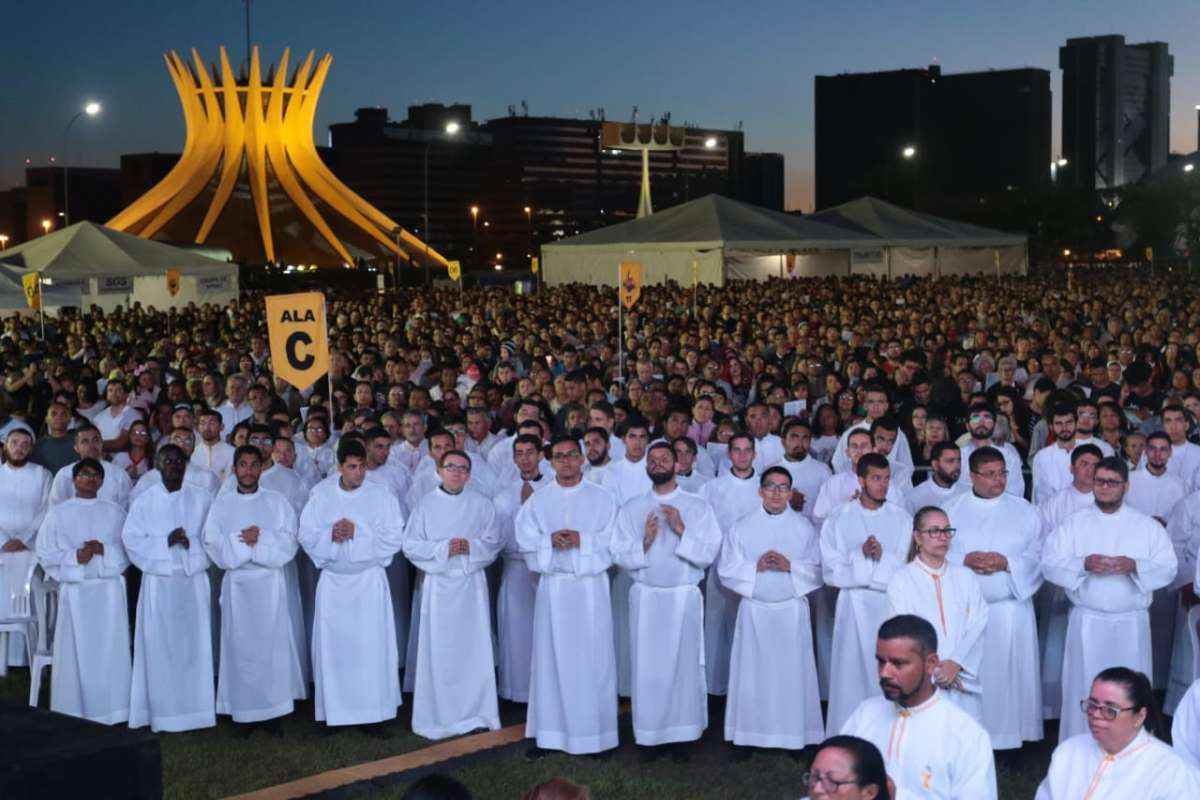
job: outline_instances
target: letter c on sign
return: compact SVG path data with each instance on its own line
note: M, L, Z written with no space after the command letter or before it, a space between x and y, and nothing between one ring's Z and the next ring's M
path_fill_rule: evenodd
M299 346L302 345L311 348L313 341L310 335L302 331L296 331L288 337L285 344L286 354L289 363L294 369L302 371L311 368L315 362L315 358L310 352L302 357L297 352Z

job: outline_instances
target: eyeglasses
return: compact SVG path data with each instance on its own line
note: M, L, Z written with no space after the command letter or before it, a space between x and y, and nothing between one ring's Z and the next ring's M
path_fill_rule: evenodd
M790 492L791 488L790 484L772 483L764 483L761 488L765 491L782 493L783 492Z
M574 451L555 453L551 455L551 460L560 462L580 458L582 454L577 450Z
M1118 707L1097 703L1089 699L1080 700L1080 707L1085 716L1090 716L1095 715L1109 721L1115 720L1121 713L1135 710L1137 706L1125 707Z
M1006 469L989 472L975 472L973 473L985 479L991 479L1006 478L1010 472Z
M1095 478L1093 481L1094 485L1104 488L1115 488L1123 485L1124 481L1117 479L1107 479Z
M470 473L471 469L469 466L458 464L443 464L442 469L448 472L456 474L466 474Z
M933 527L924 529L918 529L919 533L936 538L949 540L953 538L956 533L956 528L952 527L938 528Z
M852 785L858 783L857 779L835 779L829 773L823 774L816 772L806 772L800 777L806 787L810 792L819 786L827 792L833 794L837 794L843 786Z

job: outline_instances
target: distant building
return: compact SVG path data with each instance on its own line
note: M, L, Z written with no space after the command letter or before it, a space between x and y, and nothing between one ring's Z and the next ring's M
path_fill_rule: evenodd
M934 200L1034 188L1048 183L1051 137L1051 99L1049 71L1028 68L944 75L938 65L926 68L815 77L815 205L820 210L869 193L908 206L932 205Z
M26 167L25 185L0 192L0 234L8 237L8 245L12 246L44 234L46 230L43 223L49 221L51 231L63 227L69 213L69 222L89 221L103 223L121 209L120 169L85 167L70 167L65 181L63 168L59 166ZM69 206L65 201L68 190L70 195Z
M776 211L784 211L785 201L784 156L779 153L746 153L742 175L742 189L740 193L740 199L746 202Z
M1063 156L1069 162L1058 178L1080 188L1108 189L1139 181L1166 164L1169 150L1170 84L1174 62L1166 43L1152 42L1126 46L1124 36L1114 35L1069 39L1059 52L1059 65L1063 72L1062 125Z

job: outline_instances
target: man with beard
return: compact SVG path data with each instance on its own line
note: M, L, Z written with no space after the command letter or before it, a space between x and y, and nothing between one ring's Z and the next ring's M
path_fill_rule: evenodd
M115 503L124 510L128 508L132 487L132 483L127 473L109 462L103 461L103 450L100 432L94 425L84 423L74 430L75 452L80 460L90 458L101 464L103 471L103 479L99 487L99 499ZM49 500L51 506L58 505L74 496L75 482L73 475L73 467L76 461L60 469L54 476L50 491Z
M857 466L861 458L866 454L879 455L873 452L873 439L869 430L857 429L852 431L846 440L846 457L855 470L851 472L836 472L821 486L812 510L812 518L815 524L820 524L833 515L839 508L853 500L861 489ZM890 462L887 458L880 456L889 467L889 479L886 498L892 505L908 510L908 502L902 489L891 477Z
M1115 452L1110 444L1097 437L1095 433L1098 423L1099 410L1095 401L1089 399L1080 401L1076 406L1076 427L1074 439L1075 447L1084 444L1092 444L1100 448L1104 457L1113 456Z
M710 505L702 498L678 489L675 450L664 441L650 446L646 459L647 473L652 486L649 491L626 502L618 513L617 526L611 547L615 561L632 577L633 585L629 595L629 618L633 727L637 744L644 747L696 741L707 727L707 701L703 663L703 600L697 585L721 548L721 531ZM686 759L686 754L677 748L675 756Z
M670 443L686 434L691 424L691 413L686 407L677 407L669 410L662 427L662 435L656 442ZM699 451L693 461L693 469L697 470L708 477L715 477L717 471L715 462L707 451Z
M203 524L211 502L211 495L184 482L185 455L179 447L169 444L159 450L155 459L162 481L133 500L122 534L123 545L133 564L143 572L137 607L129 726L135 728L149 724L153 731L180 731L215 726L213 669L212 592L208 571L210 563L202 544Z
M624 445L620 438L615 435L616 421L615 410L612 404L604 400L593 403L588 409L588 427L601 427L609 433L609 456L615 460L624 457Z
M34 563L33 542L47 511L52 478L46 469L29 461L34 442L32 434L24 428L11 428L4 440L5 463L0 464L0 598L9 598L23 589L25 571ZM7 638L7 654L0 649L0 673L6 672L6 665L23 666L27 664L27 650L24 634L10 633ZM19 577L20 583L14 586L8 582Z
M585 478L594 483L605 485L611 475L610 467L613 462L609 452L609 433L605 428L597 426L587 429L583 437L584 450L587 461L585 468Z
M222 415L213 409L204 409L199 414L197 427L201 438L192 454L189 462L216 475L219 481L224 479L231 471L234 448L221 438L224 423Z
M486 459L491 449L502 438L491 432L492 421L487 408L468 408L466 415L466 424L468 435L466 442L466 453L475 454Z
M702 473L695 468L695 462L699 451L694 440L687 436L680 436L672 441L671 444L676 456L676 480L679 488L694 494L701 494L704 484L714 479L714 476Z
M737 746L787 749L797 755L804 747L824 739L807 595L821 585L820 554L816 531L808 520L788 506L793 487L788 471L778 466L766 469L760 481L760 508L736 521L722 546L718 570L722 583L741 597L732 649L724 738Z
M958 482L961 474L961 451L957 444L950 442L940 442L931 449L930 469L929 478L907 492L908 505L915 509L931 506L943 507L955 496L964 490Z
M294 574L290 580L284 566L292 562L298 549L296 511L285 496L261 485L262 455L257 446L245 445L236 449L234 463L235 489L218 494L204 524L204 546L213 562L224 571L220 599L221 618L217 699L217 713L231 715L235 723L267 723L264 727L276 735L283 735L278 718L292 713L295 700L307 697L299 650L304 638L295 636L290 597L294 591Z
M551 457L556 469L555 483L531 495L522 507L515 522L517 542L531 569L539 574L534 616L532 681L525 734L537 741L530 755L538 758L546 747L574 754L598 753L618 746L616 669L608 572L612 561L610 541L618 508L614 495L605 488L582 480L582 457L577 440L559 436L551 442Z
M857 498L843 504L824 523L820 532L821 560L824 584L839 589L833 626L828 716L829 730L838 730L860 701L874 694L874 672L871 633L887 617L889 610L886 592L889 581L904 563L912 536L912 516L902 507L889 501L890 469L886 459L877 453L865 453L856 462L859 489Z
M426 425L424 416L417 410L409 410L404 413L401 419L401 431L402 439L394 443L389 452L389 463L401 466L410 473L415 471L423 456L428 453L428 445L426 441Z
M799 419L790 419L783 426L783 435L784 457L775 464L785 469L791 477L792 489L789 501L792 510L804 514L811 522L814 518L813 510L821 488L832 476L832 472L828 466L808 454L812 439L812 431L808 423Z
M759 482L756 478L754 439L748 432L737 432L728 440L729 469L702 487L702 495L714 510L723 536L728 536L734 524L740 519L760 507ZM705 589L704 642L706 651L705 662L708 692L715 695L726 695L729 677L729 662L737 616L738 594L721 585L716 566L709 566Z
M395 717L402 700L399 682L399 659L391 599L385 569L402 545L404 517L397 499L380 485L366 482L366 450L361 442L351 439L339 443L339 478L334 482L324 482L315 487L300 519L299 541L321 572L317 589L313 637L313 670L316 689L315 718L331 726L375 724Z
M109 725L128 721L131 678L128 614L123 574L129 563L120 539L126 513L117 504L97 498L103 475L99 461L85 457L74 464L74 496L50 509L37 534L37 556L47 577L60 583L59 605L54 637L55 664L51 672L51 710Z
M1041 518L1030 503L1005 491L1005 461L997 449L984 446L972 453L969 464L973 491L960 494L942 507L957 532L952 540L948 559L973 571L987 603L987 619L978 674L982 707L982 722L989 733L994 749L1017 749L1026 741L1040 741L1043 727L1037 627L1032 599L1042 583L1040 566Z
M1070 516L1048 537L1043 546L1042 563L1045 578L1064 588L1071 602L1063 664L1060 742L1086 730L1083 714L1074 708L1077 698L1085 697L1093 675L1111 666L1126 666L1149 675L1152 669L1151 636L1148 611L1153 591L1171 583L1176 578L1177 558L1163 526L1124 503L1129 474L1123 460L1108 457L1097 464L1093 485L1095 507Z
M1070 454L1074 446L1075 422L1075 408L1068 405L1059 405L1052 410L1050 418L1050 428L1055 438L1054 443L1041 448L1033 457L1031 463L1033 485L1032 494L1032 503L1039 505L1052 497L1070 483Z
M1070 604L1062 587L1045 580L1035 599L1038 625L1044 719L1057 719L1062 705L1062 661ZM1095 445L1081 445L1071 452L1072 483L1037 507L1041 523L1041 539L1043 543L1067 518L1078 512L1094 507L1093 484L1095 468L1103 456Z
M993 437L996 425L995 411L985 403L974 403L968 411L967 425L970 436L969 441L960 447L961 463L969 464L971 454L978 449L989 446L1000 452L1004 460L1007 473L1005 491L1019 498L1024 498L1025 484L1022 459L1018 451L1009 443L995 441ZM969 475L960 471L959 487L962 492L969 492L973 484Z
M904 796L938 798L949 800L995 800L998 796L994 759L987 732L956 704L946 701L931 678L939 664L937 635L931 623L915 615L899 615L881 624L874 650L879 685L883 695L865 699L840 729L842 735L858 736L873 743L882 753L889 777Z

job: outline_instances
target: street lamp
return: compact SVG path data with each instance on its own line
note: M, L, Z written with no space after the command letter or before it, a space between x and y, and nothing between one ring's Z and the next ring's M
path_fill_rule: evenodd
M714 149L718 146L718 141L716 137L708 137L705 141L704 145L706 149Z
M478 205L471 205L469 209L472 219L472 251L473 261L477 260L478 242L478 217L480 209Z
M431 270L429 257L430 235L429 202L429 157L432 141L427 139L424 150L424 194L423 237L425 244L425 283L428 288L431 284ZM460 124L454 120L446 123L443 130L446 137L452 137L460 131Z
M9 240L9 236L4 234L0 234L0 250L6 249L7 241Z
M1185 173L1191 173L1195 169L1195 165L1192 163L1186 163L1182 168Z
M916 156L917 152L917 148L913 145L907 145L902 149L901 154L903 158L910 160Z
M526 205L523 209L527 219L527 250L532 251L533 249L532 226L532 210L531 206Z
M100 103L93 101L88 101L81 112L76 113L67 124L63 136L63 150L64 160L63 164L64 178L64 226L70 225L69 210L69 167L68 136L72 126L81 116L95 117L102 111Z
M48 234L52 226L52 221L49 219L43 219L41 223L44 231L44 234Z

